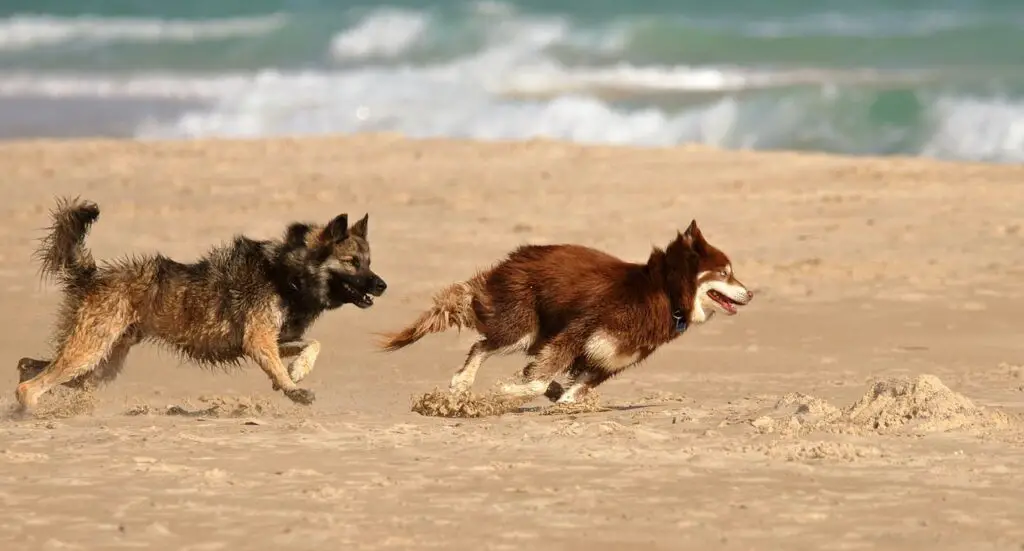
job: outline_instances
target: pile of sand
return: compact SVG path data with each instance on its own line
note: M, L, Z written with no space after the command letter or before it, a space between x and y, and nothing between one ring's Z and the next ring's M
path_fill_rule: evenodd
M484 395L478 395L468 391L454 393L436 388L434 390L414 398L411 410L422 415L429 416L463 418L474 418L499 415L518 411L534 398L516 398L507 396L498 391L492 391ZM540 410L541 415L568 415L606 411L607 409L601 407L598 393L592 390L575 403L569 404L555 404ZM545 394L549 399L561 393L562 386L554 382ZM509 380L519 382L518 378Z
M764 448L763 452L767 457L781 458L787 461L827 460L851 462L869 459L875 459L886 456L884 451L874 446L857 445L847 442L819 441L806 441L799 440L782 443L777 441Z
M845 410L843 416L846 422L853 426L884 433L901 432L942 432L957 429L971 430L1004 427L1010 423L1010 417L1000 412L991 412L975 404L968 398L951 390L933 375L922 375L913 380L903 377L879 381L859 400Z
M455 393L435 388L434 390L415 398L411 410L416 413L426 416L461 418L472 418L506 414L518 410L530 399L511 398L496 392L492 392L485 395L477 395L469 391Z
M778 433L784 435L804 434L815 431L853 433L869 432L891 434L897 433L912 434L958 430L971 431L1007 427L1011 422L1010 416L1000 412L992 412L976 405L966 397L951 390L933 375L922 375L914 379L898 377L876 381L862 397L847 408L840 410L822 399L798 393L788 394L782 397L771 411L752 420L751 425L761 433Z
M793 435L821 429L825 427L836 423L842 415L841 411L823 399L801 393L790 393L781 397L767 414L760 416L751 421L752 426L761 433L779 433L785 435Z
M569 403L555 404L543 409L540 413L543 415L571 415L585 413L591 413L604 411L608 411L608 408L601 407L600 398L596 391L590 390L580 399L574 403Z
M59 386L52 389L42 397L34 413L34 417L38 419L58 419L74 417L82 415L91 415L95 410L98 400L91 390L86 390Z

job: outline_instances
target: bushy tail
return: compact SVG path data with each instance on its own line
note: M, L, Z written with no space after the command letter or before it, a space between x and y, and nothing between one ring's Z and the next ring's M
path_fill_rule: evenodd
M34 255L40 263L42 275L54 278L66 286L78 284L92 276L97 268L90 251L84 246L84 240L92 223L96 221L99 215L99 208L94 202L77 199L58 198L55 209L51 210L52 224L49 228L49 232L42 240Z
M478 275L471 279L451 285L443 289L433 297L433 306L418 317L411 325L396 333L384 334L379 346L386 351L394 351L414 343L428 334L442 332L451 328L477 327L477 320L472 301L483 291L483 275Z

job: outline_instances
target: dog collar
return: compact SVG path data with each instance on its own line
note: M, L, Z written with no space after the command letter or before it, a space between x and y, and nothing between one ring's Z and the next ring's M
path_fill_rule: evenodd
M674 321L674 327L676 333L681 333L685 332L688 327L688 322L682 310L677 310L672 313L672 317Z

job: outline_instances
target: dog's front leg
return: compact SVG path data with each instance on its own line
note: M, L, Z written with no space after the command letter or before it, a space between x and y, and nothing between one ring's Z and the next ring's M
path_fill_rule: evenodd
M316 395L310 390L297 387L295 383L289 376L281 360L275 330L250 330L245 339L245 353L257 363L270 379L275 390L281 390L290 399L294 402L306 405L313 403Z
M288 367L288 372L289 376L293 382L297 383L304 379L313 369L320 350L320 343L313 339L306 341L296 341L279 344L279 352L281 357L286 357L297 356Z

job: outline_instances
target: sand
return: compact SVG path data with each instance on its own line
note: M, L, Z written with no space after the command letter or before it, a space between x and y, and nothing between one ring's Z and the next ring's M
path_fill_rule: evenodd
M88 241L98 259L153 249L186 261L236 232L269 238L294 219L325 220L340 212L369 213L374 268L391 286L370 311L347 308L325 315L310 334L324 345L315 370L302 382L318 395L312 407L296 407L277 393L254 365L226 372L202 370L150 345L134 349L122 378L86 397L62 391L48 415L26 420L0 419L0 549L696 549L1020 549L1024 542L1024 339L1024 168L898 159L855 159L803 154L722 152L703 148L652 150L586 147L547 142L481 144L374 137L190 143L14 142L0 145L4 192L0 230L0 297L6 314L0 344L7 361L0 408L10 407L19 357L44 355L58 294L39 282L30 254L54 194L77 194L99 202L103 212ZM640 366L600 387L593 404L564 412L539 399L500 413L456 406L431 416L412 411L416 400L447 384L474 338L467 332L432 336L393 355L374 351L374 333L394 329L417 314L439 286L466 277L520 243L579 242L642 261L653 244L664 244L695 216L708 239L732 255L737 274L757 295L740 314L693 329ZM525 364L524 357L495 357L482 368L472 397L478 399Z

